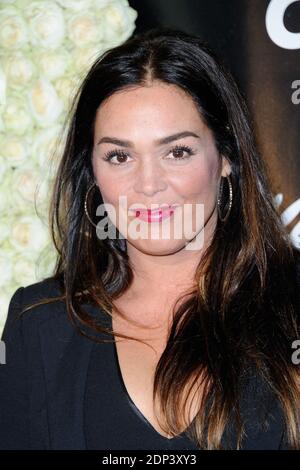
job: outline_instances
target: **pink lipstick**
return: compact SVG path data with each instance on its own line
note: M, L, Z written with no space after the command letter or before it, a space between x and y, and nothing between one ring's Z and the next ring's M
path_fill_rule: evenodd
M174 206L168 206L170 207L166 207L150 210L152 209L136 209L135 212L135 216L140 219L147 222L151 223L152 222L160 222L163 220L172 216L176 207Z

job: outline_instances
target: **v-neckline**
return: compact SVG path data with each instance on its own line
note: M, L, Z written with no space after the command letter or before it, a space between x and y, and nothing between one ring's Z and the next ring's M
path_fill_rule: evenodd
M191 426L195 418L185 430L179 434L173 437L169 438L163 435L159 432L156 429L152 424L145 416L137 406L129 394L124 381L120 365L117 348L114 334L112 336L113 340L112 345L113 343L113 353L115 361L119 382L122 389L126 398L130 403L132 408L140 419L159 437L169 442L174 441L186 436L186 432ZM111 328L112 330L112 317L110 317Z

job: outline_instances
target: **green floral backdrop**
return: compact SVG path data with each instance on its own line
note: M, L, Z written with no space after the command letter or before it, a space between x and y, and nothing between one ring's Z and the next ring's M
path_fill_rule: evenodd
M0 204L1 218L0 241L0 335L3 329L11 296L18 287L28 285L51 273L54 266L55 252L50 240L48 225L48 198L63 139L59 140L72 95L95 57L109 48L119 44L131 36L134 30L137 12L130 7L127 0L35 0L0 0Z

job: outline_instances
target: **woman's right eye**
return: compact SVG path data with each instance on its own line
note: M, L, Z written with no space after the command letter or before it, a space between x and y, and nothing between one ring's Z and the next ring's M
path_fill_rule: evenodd
M104 159L105 161L109 161L110 163L118 166L124 163L126 163L126 159L128 156L126 153L120 150L111 150L105 154ZM113 157L115 157L115 156L119 159L117 163L112 161Z

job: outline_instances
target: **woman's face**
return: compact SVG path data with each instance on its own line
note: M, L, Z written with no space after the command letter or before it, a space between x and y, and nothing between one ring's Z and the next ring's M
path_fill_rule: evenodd
M186 248L199 235L204 242L212 235L217 219L216 200L220 178L230 173L230 166L227 160L219 155L215 145L212 133L204 123L191 97L178 87L157 81L151 85L124 90L115 93L99 106L96 116L92 162L95 179L100 190L106 207L113 206L116 214L115 225L126 239L128 243L137 249L149 254L170 254ZM174 212L162 211L170 217L156 219L154 211L150 219L146 209L152 209L174 205ZM133 208L143 208L138 217ZM174 137L178 133L187 133L184 135ZM105 160L109 151L110 160Z

